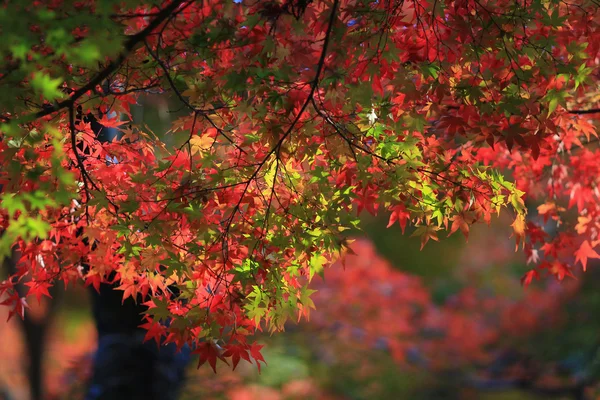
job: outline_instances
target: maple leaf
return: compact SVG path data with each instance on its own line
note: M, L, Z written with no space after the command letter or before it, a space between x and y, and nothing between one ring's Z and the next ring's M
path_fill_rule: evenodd
M534 278L539 280L539 274L537 270L530 270L521 278L521 282L524 287L526 287L530 285Z
M166 327L156 321L149 321L144 324L140 325L140 328L146 329L147 331L144 338L144 342L154 339L157 345L160 346L162 337L166 332Z
M97 273L88 273L85 277L85 286L87 286L92 285L96 291L96 292L100 293L100 285L102 282L102 276Z
M209 301L209 312L213 313L223 306L223 300L224 296L222 294L218 294L211 297Z
M123 290L122 304L124 304L125 300L130 297L131 297L136 301L137 293L138 295L139 287L134 283L136 282L127 282L129 283L124 283L121 285L115 288L115 290Z
M373 92L377 94L382 97L383 97L384 93L384 90L381 81L381 77L375 74L372 78L372 86Z
M120 120L116 114L112 118L105 115L102 118L98 119L98 123L100 123L103 127L108 128L117 128L129 122Z
M8 312L7 322L11 319L14 314L19 315L24 320L25 309L29 307L25 297L20 297L16 291L12 295L0 303L0 305L12 305L12 309Z
M469 231L469 226L468 224L462 215L458 214L458 215L453 216L452 220L453 222L450 231L449 235L454 234L452 233L456 232L459 228L463 234L468 241Z
M140 255L141 265L149 270L153 270L157 267L164 258L163 254L160 250L152 248L141 250Z
M259 373L260 373L261 366L260 364L261 360L266 366L266 362L263 357L261 353L261 349L265 346L264 345L260 345L255 342L250 346L250 354L252 357L256 362Z
M392 102L395 106L399 106L403 104L405 100L406 96L406 94L404 93L398 92L400 93L396 93L392 98Z
M387 226L387 228L391 227L394 223L398 222L401 228L403 234L404 234L407 223L410 217L410 213L406 209L405 205L398 205L393 208Z
M562 212L566 210L565 209L561 207L557 207L556 203L554 202L548 202L538 206L538 212L540 215L544 215L544 222L546 222L547 221L549 217L554 217L558 212Z
M215 343L212 340L198 344L196 349L192 352L199 355L198 368L200 368L207 361L216 375L216 366L217 358L229 365L227 361L224 357L222 353L222 349Z
M365 209L372 215L376 216L379 205L377 202L378 196L375 192L365 187L360 194L356 197L355 201L357 204L357 215L360 215L361 211Z
M313 301L310 296L316 292L316 290L308 289L301 289L298 301L301 305L300 310L298 317L298 323L303 315L307 321L310 319L310 309L316 309L315 305Z
M576 224L575 229L578 234L582 234L586 232L588 228L588 224L592 221L592 218L588 216L579 216L577 226Z
M538 249L529 248L529 250L526 245L525 252L525 253L527 257L526 262L527 264L534 263L534 264L538 262L540 258L539 252Z
M435 241L439 241L437 234L439 227L431 225L427 225L423 226L419 226L413 233L410 237L420 236L421 240L421 245L420 249L422 250L428 241L431 239Z
M249 350L247 345L237 344L230 344L225 346L225 350L222 357L231 357L234 371L240 360L243 359L250 363L251 363Z
M50 282L44 281L31 281L24 284L30 288L27 295L35 295L36 298L39 304L43 295L49 298L52 298L48 290L52 286Z
M576 258L576 262L580 262L583 266L583 270L586 271L587 263L588 258L593 258L597 259L600 258L600 254L599 254L593 249L588 240L584 240L580 246L578 250L576 250L574 254Z
M514 235L516 239L516 246L515 251L518 251L519 245L523 240L524 245L524 241L526 229L526 225L525 216L522 214L518 214L515 219L511 226L513 229Z
M193 154L202 153L208 150L213 146L215 142L215 138L205 134L201 135L194 135L189 141L191 147L191 151Z
M564 263L557 261L553 261L550 266L550 273L556 276L559 281L563 280L565 276L569 276L570 277L575 278L570 269L569 266Z

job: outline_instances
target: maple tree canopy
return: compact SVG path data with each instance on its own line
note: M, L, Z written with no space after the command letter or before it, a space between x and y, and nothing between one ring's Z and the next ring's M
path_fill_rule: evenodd
M260 346L245 339L258 329L280 330L287 320L307 316L313 306L308 282L348 249L344 232L357 226L359 213L389 214L389 225L412 226L423 243L459 231L468 236L470 224L490 220L504 208L513 215L517 247L523 247L532 268L523 278L527 284L544 272L561 279L597 257L600 206L596 112L600 54L600 15L597 1L521 0L274 0L270 1L180 0L152 2L125 0L8 2L0 8L0 159L1 165L0 252L4 257L19 249L18 273L0 283L0 294L12 313L22 315L27 304L14 288L18 281L26 282L30 295L39 298L58 280L95 286L107 281L150 307L145 317L148 340L194 344L202 362L261 360ZM168 93L177 101L180 112L165 135L133 120L131 106L148 93ZM121 137L107 143L99 141L91 126L95 120L106 128L118 128ZM540 217L526 216L525 200L536 207Z

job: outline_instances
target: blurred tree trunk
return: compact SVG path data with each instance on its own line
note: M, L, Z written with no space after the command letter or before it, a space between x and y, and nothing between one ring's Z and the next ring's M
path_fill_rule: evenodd
M25 347L27 355L27 363L26 374L28 381L31 400L43 400L45 397L45 393L43 373L43 365L46 346L46 337L51 323L56 311L62 291L56 285L49 290L53 299L45 298L43 299L45 306L37 313L26 312L22 318L17 317L24 340ZM19 257L19 253L14 251L12 255L4 260L4 266L9 275L13 274L17 272L17 264ZM24 297L27 293L27 289L21 281L15 286L20 297Z

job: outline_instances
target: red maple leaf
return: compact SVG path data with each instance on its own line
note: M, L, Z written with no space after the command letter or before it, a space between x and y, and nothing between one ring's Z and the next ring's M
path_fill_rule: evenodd
M266 366L266 362L263 357L260 350L264 347L264 345L260 345L255 342L250 346L250 354L252 357L256 362L258 368L259 374L261 368L260 361L262 361Z
M47 297L52 298L48 290L52 286L49 282L45 281L31 281L24 284L29 287L29 291L28 291L27 295L35 295L36 298L39 304L43 295Z
M199 344L193 353L199 355L198 368L208 361L215 374L216 372L216 364L217 358L229 365L228 363L221 353L221 349L216 347L219 345L210 342L204 342Z
M388 228L392 226L395 222L398 222L402 230L403 235L404 234L407 223L410 217L410 213L407 211L405 206L401 204L396 206L392 208L392 212L387 226Z
M29 308L25 297L19 297L18 293L15 291L12 295L5 300L0 303L0 305L11 305L12 303L12 308L9 312L8 316L7 321L11 319L13 315L18 314L23 320L24 318L25 308Z
M127 123L127 121L122 121L116 116L112 118L108 118L107 116L103 116L102 118L98 120L99 123L106 128L117 128L122 125Z
M574 278L574 276L571 271L568 265L558 261L554 261L551 265L550 268L550 272L557 277L558 281L562 281L566 275L567 276Z
M363 209L366 209L370 214L375 216L377 214L377 210L379 205L376 202L379 196L375 192L367 187L365 187L357 197L355 201L357 204L357 215L359 215Z
M521 281L522 285L526 287L530 285L534 278L539 280L539 274L537 270L529 270L521 279Z
M251 363L249 350L247 345L237 344L230 344L225 347L225 352L223 353L223 357L232 357L233 369L234 371L240 360L243 359L250 363Z
M146 334L144 338L144 342L154 339L157 345L160 346L162 336L166 333L166 327L158 322L154 321L149 321L139 326L147 330Z

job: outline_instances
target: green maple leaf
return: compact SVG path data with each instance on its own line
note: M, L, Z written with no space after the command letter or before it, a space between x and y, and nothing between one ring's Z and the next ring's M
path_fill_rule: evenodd
M31 85L35 91L41 94L45 99L49 101L53 101L57 99L63 98L65 95L59 88L62 82L62 78L57 78L53 79L48 75L42 72L36 72L32 80L31 81Z

